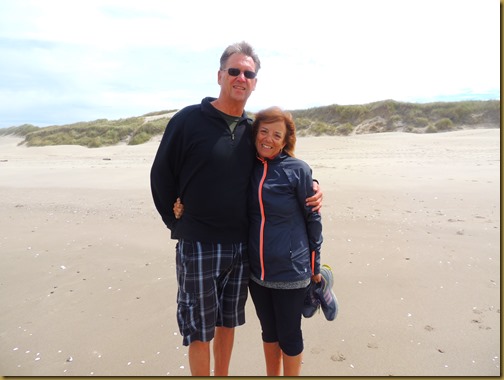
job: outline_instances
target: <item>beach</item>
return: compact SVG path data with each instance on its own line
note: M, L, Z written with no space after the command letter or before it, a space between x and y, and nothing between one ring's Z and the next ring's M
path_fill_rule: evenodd
M324 193L322 262L332 267L339 312L335 321L326 321L322 312L302 321L305 345L302 372L303 376L501 376L500 332L500 129L470 129L444 133L424 134L392 133L298 138L296 156L308 162ZM0 137L0 253L0 376L190 376L187 348L183 346L176 320L175 244L153 205L148 174L161 137L139 146L120 145L93 149L77 146L19 147L20 137ZM237 328L230 372L232 376L265 376L260 327L250 298L246 307L246 325Z

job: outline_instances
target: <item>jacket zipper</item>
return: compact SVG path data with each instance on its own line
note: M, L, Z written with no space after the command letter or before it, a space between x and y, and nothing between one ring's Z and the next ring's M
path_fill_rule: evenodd
M262 193L263 185L265 181L268 169L268 164L266 160L260 159L263 164L263 172L262 177L259 184L258 191L258 198L261 215L261 222L259 236L259 249L261 269L261 280L265 281L264 280L265 275L264 260L264 239L265 215L264 206L262 197Z

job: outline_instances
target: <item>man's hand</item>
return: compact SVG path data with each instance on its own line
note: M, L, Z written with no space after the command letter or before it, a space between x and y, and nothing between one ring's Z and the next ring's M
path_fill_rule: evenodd
M314 195L306 199L306 205L312 207L312 211L315 212L320 211L322 207L322 202L323 194L319 184L315 181L313 181L313 189L315 193Z
M177 198L176 202L174 203L173 210L174 214L176 219L180 219L182 216L184 209L184 207L182 203L181 202L180 198Z

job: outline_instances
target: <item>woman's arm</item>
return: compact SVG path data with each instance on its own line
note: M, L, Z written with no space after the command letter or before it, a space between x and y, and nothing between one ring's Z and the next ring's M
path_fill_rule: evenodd
M320 252L323 239L322 234L322 229L321 214L308 204L302 202L311 198L318 199L320 203L322 196L322 192L319 190L319 195L313 194L315 190L311 187L318 183L312 179L311 168L304 162L300 160L297 164L299 167L295 169L297 181L296 182L298 201L305 217L306 228L310 252L312 256L311 258L312 274L317 276L320 272Z
M306 199L306 205L313 208L311 210L316 212L321 210L322 206L323 193L320 186L319 182L317 180L313 180L313 187L314 195L307 198Z

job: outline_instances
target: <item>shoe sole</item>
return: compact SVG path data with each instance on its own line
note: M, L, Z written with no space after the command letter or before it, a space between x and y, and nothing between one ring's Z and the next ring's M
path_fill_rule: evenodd
M328 288L335 305L335 316L332 318L325 318L331 321L335 319L338 313L339 309L339 307L337 299L332 289L334 283L332 270L329 265L325 264L323 264L320 272L325 282L325 287L324 285L323 294Z
M324 290L328 287L330 288L328 289L332 289L334 280L333 279L333 275L332 270L327 264L323 264L325 265L322 265L320 272L325 281L325 285Z

